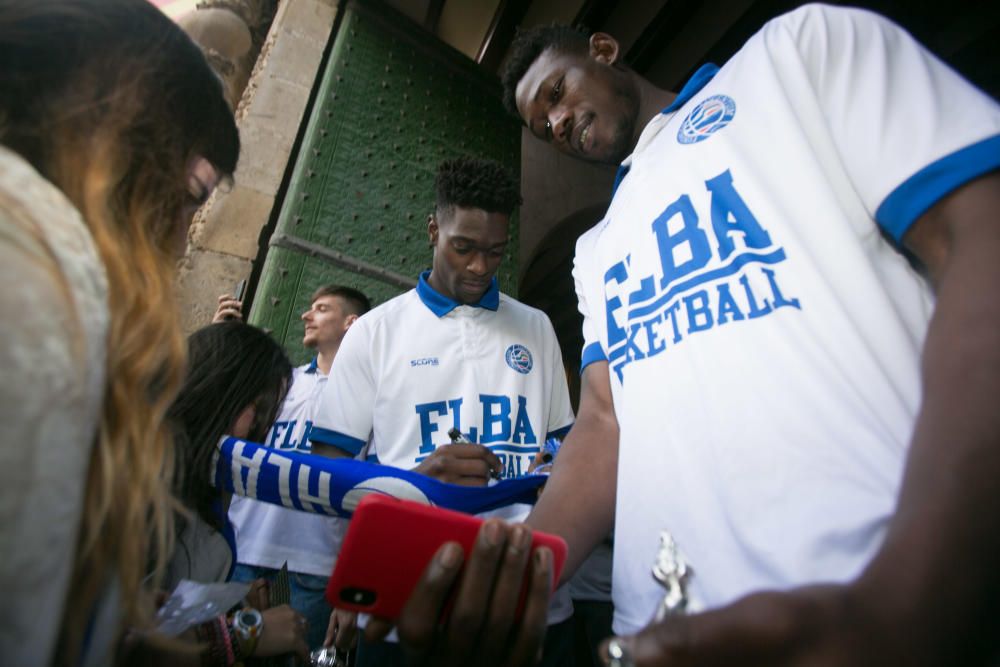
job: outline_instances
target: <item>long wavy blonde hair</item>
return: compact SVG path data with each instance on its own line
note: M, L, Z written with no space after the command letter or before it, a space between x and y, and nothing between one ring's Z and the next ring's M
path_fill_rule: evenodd
M188 200L187 172L193 158L204 157L223 175L232 175L239 150L238 134L220 83L195 45L169 20L145 0L5 0L0 17L0 141L23 156L75 204L90 229L107 272L110 310L105 395L91 454L77 551L60 633L60 661L75 665L82 647L87 624L107 587L117 579L127 624L141 626L150 618L151 596L172 547L175 503L171 493L175 465L174 440L165 416L184 375L186 342L180 330L173 285L177 241L187 228L182 213Z

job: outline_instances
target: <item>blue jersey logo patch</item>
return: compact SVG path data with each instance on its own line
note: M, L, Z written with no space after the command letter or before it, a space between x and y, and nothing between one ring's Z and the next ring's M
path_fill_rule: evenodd
M529 373L533 367L532 356L528 349L522 345L518 344L514 344L507 348L505 355L506 363L514 370L520 373L525 374Z
M735 115L736 107L734 100L726 95L716 95L707 98L697 105L682 122L677 134L677 141L682 144L692 144L705 140L712 134L728 125Z

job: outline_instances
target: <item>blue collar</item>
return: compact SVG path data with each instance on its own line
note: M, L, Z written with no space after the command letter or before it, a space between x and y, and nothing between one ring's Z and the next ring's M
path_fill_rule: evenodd
M439 293L430 286L427 279L432 271L428 270L421 273L416 288L416 292L423 303L438 317L442 317L462 304ZM479 301L473 304L464 304L495 311L499 308L499 290L495 275L491 280L490 286L482 296Z
M313 357L309 365L304 372L308 374L314 374L318 372L318 357Z
M715 75L719 71L719 67L710 63L706 63L699 68L686 83L670 105L660 112L663 114L674 112L689 100L703 88Z
M664 115L676 111L696 94L712 79L719 70L718 66L707 62L699 68L685 84L670 105L659 112ZM630 170L630 165L622 164L618 168L612 190L612 199L621 182Z

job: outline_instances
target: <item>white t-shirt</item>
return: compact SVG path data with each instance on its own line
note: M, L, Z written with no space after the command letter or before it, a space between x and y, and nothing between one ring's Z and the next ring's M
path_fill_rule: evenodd
M412 470L438 447L450 444L448 430L456 426L470 441L487 445L503 462L505 480L523 475L546 437L564 435L574 421L557 339L546 315L499 292L495 282L477 305L461 305L433 291L423 274L416 288L379 306L357 320L345 336L331 370L331 376L316 412L310 439L357 453L368 445L368 458L383 464ZM517 521L525 519L530 507L516 505L489 513ZM566 604L558 614L550 614L550 623L564 620L572 611Z
M1000 111L996 103L961 79L890 22L868 12L809 5L770 22L717 73L703 67L670 106L646 127L603 221L579 239L574 272L584 324L584 364L607 358L620 434L613 586L617 632L634 632L649 621L663 594L650 575L661 529L670 531L695 572L692 592L707 608L722 605L758 589L786 589L809 582L851 580L878 550L894 507L920 397L919 359L934 299L926 283L883 234L897 241L929 206L956 187L1000 166Z
M238 562L243 564L279 569L287 560L289 571L326 577L331 574L347 525L347 520L298 511L234 494L228 514L236 532ZM283 451L310 452L309 432L312 427L314 408L327 383L327 376L321 373L314 359L310 364L294 368L293 381L277 419L269 431L264 445Z

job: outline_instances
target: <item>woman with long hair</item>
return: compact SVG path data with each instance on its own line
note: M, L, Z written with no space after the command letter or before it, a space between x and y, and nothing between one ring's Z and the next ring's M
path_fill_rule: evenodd
M171 21L145 0L4 0L0 5L0 333L0 552L0 588L6 596L0 612L0 653L8 664L108 664L123 625L145 626L153 607L151 598L172 548L174 505L171 489L175 465L173 436L165 417L184 375L185 347L173 291L175 263L183 249L192 214L219 182L235 170L240 140L219 81L196 46ZM155 569L150 586L142 585L151 558Z
M189 369L179 393L167 416L176 427L178 474L175 485L177 496L186 509L178 518L177 542L167 567L164 586L169 591L183 578L205 583L229 580L236 562L234 530L227 517L231 494L213 487L213 459L220 437L229 435L262 443L279 410L292 378L292 366L281 346L261 330L237 320L206 326L189 336ZM304 660L308 660L304 617L285 605L267 609L259 594L248 606L259 608L262 619L259 638L251 642L243 641L232 627L232 620L224 616L203 626L189 637L203 642L201 660L225 653L211 644L227 640L240 646L241 656L267 656L295 652ZM177 664L186 654L178 653L171 657L171 664Z
M231 528L227 518L230 495L215 488L212 483L212 459L221 436L229 435L261 443L275 419L292 378L292 366L281 346L260 329L236 320L203 327L189 337L189 370L176 400L168 413L177 430L178 473L175 485L178 498L188 511L178 522L178 540L163 583L168 590L183 578L206 582L226 580L236 562L224 538ZM198 552L209 539L214 541L221 558L206 558ZM185 538L198 535L197 544ZM202 528L196 534L193 526Z

